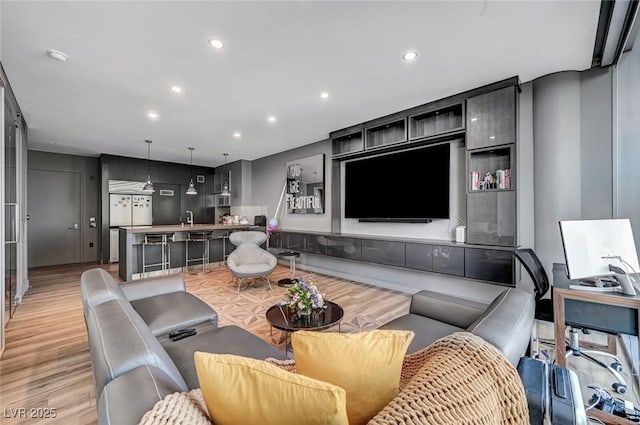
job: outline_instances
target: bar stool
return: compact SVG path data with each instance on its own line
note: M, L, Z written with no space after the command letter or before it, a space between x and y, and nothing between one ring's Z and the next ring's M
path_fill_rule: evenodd
M277 254L277 257L280 258L289 259L290 263L290 278L281 279L278 281L278 285L283 287L287 287L296 284L298 281L296 277L296 266L295 264L296 258L300 257L300 253L295 251L285 251Z
M142 272L147 278L147 269L153 267L159 267L163 274L170 269L170 243L173 242L174 237L174 233L149 233L144 235L144 241L142 247ZM160 262L151 264L146 264L146 246L160 246L161 250L161 255Z
M202 266L202 271L198 273L206 273L210 272L207 267L209 260L209 242L212 236L212 232L200 231L191 231L193 232L188 232L186 241L185 242L185 250L186 254L185 261L185 268L188 272L189 263L194 262L201 262ZM202 242L202 257L190 258L189 253L189 248L190 242Z

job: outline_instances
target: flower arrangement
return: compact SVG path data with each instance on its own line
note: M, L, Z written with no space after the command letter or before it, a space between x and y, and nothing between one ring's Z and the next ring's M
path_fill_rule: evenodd
M296 311L299 316L311 314L312 311L326 308L324 297L320 292L313 276L298 279L297 283L289 287L285 304L291 309Z

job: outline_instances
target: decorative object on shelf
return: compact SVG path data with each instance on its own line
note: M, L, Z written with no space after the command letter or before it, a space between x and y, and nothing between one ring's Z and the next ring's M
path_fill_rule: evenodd
M319 312L323 311L326 307L323 294L321 294L318 288L314 276L300 277L297 282L288 289L286 304L289 307L290 311L295 311L295 313L298 317L309 316L315 311Z
M471 176L471 190L510 189L511 186L510 181L510 170L506 169L502 170L500 169L495 171L495 173L487 172L482 179L480 179L481 173L480 171L472 171Z
M286 204L288 213L297 214L324 214L324 154L319 154L310 157L288 162L286 164Z
M229 181L226 168L227 160L228 153L223 153L225 160L224 159L223 178L224 178L222 190L221 195L226 196L231 196Z
M192 147L187 147L190 151L191 157L190 161L191 175L190 181L187 189L186 192L187 195L197 195L197 191L194 184L193 179L193 151L196 149Z
M147 165L148 170L147 179L146 183L143 188L143 191L150 193L156 192L153 184L151 180L150 171L150 146L152 142L151 140L145 140L145 143L147 143L148 149Z

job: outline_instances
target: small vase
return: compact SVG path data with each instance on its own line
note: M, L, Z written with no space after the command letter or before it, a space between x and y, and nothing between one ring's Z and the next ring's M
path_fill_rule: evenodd
M298 317L303 318L309 317L311 315L312 311L312 309L306 309L302 310L298 309L299 310L296 310Z

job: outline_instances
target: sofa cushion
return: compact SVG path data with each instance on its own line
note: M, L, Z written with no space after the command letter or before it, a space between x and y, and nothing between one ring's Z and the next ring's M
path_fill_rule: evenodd
M274 358L279 359L285 359L284 354L260 338L241 328L233 325L217 328L211 325L201 325L197 330L197 335L182 339L174 342L166 336L160 337L159 340L183 376L189 389L194 389L200 387L193 360L195 351L223 354L231 354L258 359Z
M413 353L426 347L442 337L449 335L455 332L464 331L464 329L417 314L407 314L391 321L379 328L382 329L412 330L416 335L408 348L407 353Z
M186 390L186 385L180 373L166 352L144 322L127 301L115 299L94 306L89 312L87 320L88 337L96 387L96 398L100 395L104 386L115 378L141 365L147 365L154 366L162 370L175 382L176 386Z
M152 366L142 365L114 379L105 386L99 398L99 405L98 409L100 425L137 425L145 413L149 410L159 401L169 394L184 391L164 371Z
M291 339L296 365L297 373L336 385L346 390L347 398L347 413L350 425L364 425L398 394L402 367L407 348L413 337L413 332L394 330L375 330L351 334L328 332L299 331L292 334Z
M185 292L175 292L136 300L130 303L133 307L146 323L154 336L164 335L174 330L183 328L192 327L203 323L210 322L217 327L217 313L205 302L193 295Z
M506 290L493 300L482 316L469 326L468 331L479 336L499 349L514 366L518 364L519 360L525 353L529 343L534 322L535 306L535 299L532 294L515 288L511 288Z
M194 357L203 397L213 422L218 425L258 424L271 425L349 425L346 412L346 395L345 390L335 385L285 371L276 366L260 360L237 356L196 352Z

